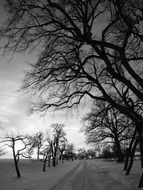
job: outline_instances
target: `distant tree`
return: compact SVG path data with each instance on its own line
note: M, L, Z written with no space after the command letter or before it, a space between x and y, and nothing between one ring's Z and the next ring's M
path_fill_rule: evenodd
M23 154L23 152L29 144L28 144L26 140L27 140L27 136L19 135L7 135L4 140L0 141L9 147L12 148L13 157L14 161L15 171L16 169L17 178L20 178L21 176L21 174L19 168L19 164L20 156L24 155ZM18 146L20 146L21 144L22 148L18 148Z
M37 151L36 150L37 154L37 160L39 160L40 152L40 150L43 144L43 139L44 141L43 136L43 132L37 132L36 134L28 136L29 142L30 145L31 143L31 146L29 150L30 151L32 151L32 149L36 149Z
M56 162L58 159L59 150L60 146L63 142L65 139L66 141L65 135L66 135L63 129L64 125L65 124L54 123L56 124L53 124L51 125L52 133L50 134L49 141L50 146L52 155L53 163L51 164L55 167L56 166Z
M91 144L102 143L104 142L109 143L113 143L115 147L116 151L117 161L122 163L124 159L124 155L122 151L123 146L124 142L132 138L133 128L134 130L134 125L129 118L122 114L117 110L111 106L111 105L101 101L100 102L98 101L91 110L90 113L86 114L82 121L84 126L83 130L85 134L87 141L87 143Z
M87 150L86 153L86 158L91 158L89 159L94 158L96 157L96 150L91 148Z
M73 162L75 156L75 152L74 145L73 143L68 143L65 150L64 157L69 160L70 158Z
M114 152L113 152L111 147L108 145L107 147L103 149L102 154L102 156L101 157L105 159L106 161L110 160L109 161L113 159L115 157Z
M46 169L46 164L48 159L48 166L50 167L51 153L51 149L50 145L45 145L40 152L41 155L43 155L43 160L42 158L43 162L43 170L45 173Z
M83 159L86 158L86 150L83 148L79 148L78 151L77 155L79 159Z
M68 145L68 143L67 139L64 135L63 139L60 140L59 148L59 152L60 156L59 154L59 160L61 160L63 164L63 159L64 153L67 149Z

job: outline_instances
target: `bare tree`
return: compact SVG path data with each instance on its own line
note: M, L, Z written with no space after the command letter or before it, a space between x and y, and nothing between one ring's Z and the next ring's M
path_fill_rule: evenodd
M5 50L17 50L23 51L33 46L38 45L43 47L42 52L36 64L33 64L30 72L27 72L25 79L24 89L28 89L36 94L40 94L41 100L35 109L43 111L52 106L58 108L70 108L80 103L83 97L88 96L94 99L106 101L121 112L131 118L136 124L139 134L141 134L143 121L142 115L136 109L132 109L132 105L127 104L135 99L143 100L142 85L142 68L141 64L142 56L141 52L142 43L140 31L140 22L139 20L141 12L139 3L129 0L124 3L118 3L118 1L103 1L97 0L93 1L85 0L75 1L71 0L67 2L63 0L62 5L60 0L55 2L50 0L44 2L39 0L34 2L30 1L13 1L7 0L7 6L10 11L11 19L8 24L6 32L8 39ZM115 96L110 96L111 91L118 92L122 101L118 101ZM104 27L100 27L100 32L96 31L100 19ZM129 92L128 102L124 95L127 89ZM122 95L119 93L122 86L124 86ZM140 69L138 70L133 64L137 64ZM134 26L136 22L136 33ZM130 13L135 12L134 16Z
M66 135L63 129L64 125L64 124L55 123L50 126L50 131L47 131L45 135L44 142L42 148L40 152L41 155L43 155L43 171L46 171L46 164L48 160L48 166L50 166L51 159L52 157L52 165L55 167L58 163L58 159L62 160L63 163L63 154L67 146L67 142Z
M22 135L7 135L4 140L0 141L12 149L14 164L17 176L18 179L19 177L20 179L21 175L19 168L19 164L20 156L22 156L23 152L26 148L28 145L26 141L27 139L27 137ZM22 148L18 148L17 145L17 143L21 143Z
M64 157L69 160L70 158L73 162L75 155L75 151L74 144L72 143L68 143L66 149L65 150Z
M42 132L37 132L36 134L29 136L28 135L29 143L30 145L31 143L31 146L29 150L30 151L32 151L32 149L36 149L37 153L37 160L39 160L40 152L40 150L42 146L44 141L44 137Z
M117 110L106 103L101 101L99 101L95 103L97 104L93 104L95 108L92 108L90 112L83 118L83 126L84 124L83 130L85 134L87 143L92 144L101 143L105 142L106 144L111 143L109 144L113 143L115 145L117 160L119 162L123 162L124 160L123 146L125 146L125 142L132 138L133 134L134 125L132 121L123 114L122 114Z
M59 156L59 160L61 160L63 164L63 158L65 150L66 151L68 144L67 138L66 138L64 134L63 139L60 140L59 147L59 151L60 155Z
M32 65L31 71L27 72L23 89L33 91L36 96L40 94L41 100L34 108L44 112L51 107L55 107L59 109L64 108L71 108L79 104L84 97L88 96L93 99L106 101L128 117L136 124L135 126L140 137L140 141L143 146L142 130L143 122L142 112L137 107L135 103L138 98L141 103L142 108L143 96L143 68L142 64L143 56L142 46L143 40L142 25L143 17L142 12L143 0L129 0L124 1L114 0L56 0L58 1L50 0L45 1L39 0L31 1L7 0L7 9L9 12L10 18L4 32L7 38L7 42L5 47L5 51L24 51L39 46L41 53L36 63ZM115 95L110 96L113 91L119 98ZM128 91L128 97L126 97L126 91Z
M53 148L53 156L52 154L53 160L53 166L56 166L56 160L59 158L57 158L59 151L60 143L64 141L62 140L65 139L65 133L63 129L64 125L65 124L61 124L55 123L56 124L52 124L53 130L53 146L52 144Z
M50 168L50 165L51 155L52 157L51 152L51 146L49 145L45 145L40 152L41 155L43 155L43 170L45 173L46 169L46 164L48 159L48 165Z
M81 148L76 151L78 151L77 155L79 159L83 159L86 158L86 152L85 148Z

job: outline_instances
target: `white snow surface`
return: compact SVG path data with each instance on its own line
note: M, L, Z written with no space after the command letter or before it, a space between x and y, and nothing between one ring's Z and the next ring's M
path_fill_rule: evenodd
M9 159L0 159L0 190L138 190L138 184L141 174L140 161L135 161L131 172L129 176L125 176L123 169L123 164L117 163L114 161L110 162L106 162L98 159L84 160L64 161L64 164L60 163L57 167L47 167L45 172L42 171L42 167L43 163L40 161L20 160L19 166L21 173L21 178L17 179L14 167L13 161Z

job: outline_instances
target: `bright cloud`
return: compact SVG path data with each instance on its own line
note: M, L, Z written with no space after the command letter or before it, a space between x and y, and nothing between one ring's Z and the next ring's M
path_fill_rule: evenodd
M42 116L42 114L38 113L32 114L31 109L31 98L25 95L19 93L18 91L22 83L21 82L24 77L24 70L27 70L28 68L25 58L20 56L15 56L10 63L7 64L6 61L1 61L0 66L0 127L2 127L4 132L19 132L31 134L39 131L39 130L43 131L49 129L49 126L54 123L61 123L65 124L65 129L69 142L74 143L76 148L82 147L85 145L84 140L84 135L79 132L80 128L81 113L77 111L73 110L55 112L51 111L47 111L46 115ZM88 108L83 104L82 108L81 110L85 112ZM30 60L34 61L32 57L26 57Z

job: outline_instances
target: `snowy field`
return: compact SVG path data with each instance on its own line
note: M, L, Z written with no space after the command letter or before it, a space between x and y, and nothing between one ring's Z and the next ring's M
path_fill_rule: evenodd
M42 172L42 162L37 162L26 160L20 160L20 164L19 164L22 177L19 179L17 179L14 167L12 160L0 159L0 190L95 190L134 190L138 189L137 186L140 178L141 172L140 165L139 161L135 161L133 168L129 176L125 176L123 170L123 165L115 162L105 162L101 160L86 160L66 161L62 164L61 162L56 168L50 167L46 167L46 172Z

